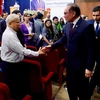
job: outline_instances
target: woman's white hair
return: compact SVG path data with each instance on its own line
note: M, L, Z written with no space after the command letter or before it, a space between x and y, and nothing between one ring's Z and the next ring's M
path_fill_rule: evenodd
M8 26L10 22L15 21L17 19L21 20L20 19L19 16L16 14L11 14L7 16L6 20L7 26Z

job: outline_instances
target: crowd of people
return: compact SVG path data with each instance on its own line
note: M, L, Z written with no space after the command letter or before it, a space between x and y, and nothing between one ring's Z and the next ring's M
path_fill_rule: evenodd
M14 94L18 93L18 89L10 85L11 80L14 79L14 75L15 75L15 77L19 70L18 69L16 74L16 70L20 63L24 58L24 56L33 56L46 55L47 52L51 52L53 50L57 48L61 45L64 44L67 50L66 61L66 69L67 73L66 78L67 87L70 100L91 100L91 95L92 97L94 89L97 85L98 89L97 88L99 95L100 93L100 77L99 79L100 71L100 40L100 6L97 6L93 8L92 13L93 19L91 20L86 20L81 16L81 12L79 7L78 5L74 3L70 3L65 7L64 12L64 17L66 22L65 23L63 17L60 18L60 19L56 16L55 15L51 21L50 17L50 13L47 18L43 19L43 15L41 12L37 12L37 15L33 18L32 14L24 13L22 18L20 11L18 10L11 12L13 13L8 15L7 11L2 14L2 18L0 20L0 32L1 48L2 70L4 76L5 82L9 87L11 91L11 95L17 100L21 100ZM38 47L38 51L34 51L27 49L27 45L36 46L37 49ZM15 79L16 84L18 83L17 79ZM16 90L13 89L15 88Z

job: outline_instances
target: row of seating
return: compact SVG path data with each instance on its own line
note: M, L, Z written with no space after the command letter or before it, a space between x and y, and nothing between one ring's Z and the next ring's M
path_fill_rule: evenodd
M15 100L12 98L10 98L10 92L9 87L5 84L4 83L0 83L0 100ZM27 95L21 100L32 100L32 96L28 95Z
M57 49L51 52L49 52L48 51L47 56L42 56L38 58L32 57L33 58L26 57L24 57L32 60L36 60L40 62L42 67L42 70L44 75L51 71L55 73L54 74L53 76L57 76L59 81L59 85L61 85L63 80L63 70L65 66L66 53L65 46L63 45L61 46ZM28 46L26 47L32 50L37 51L37 49L33 46Z
M48 52L47 56L40 56L39 58L31 57L33 58L25 57L25 58L22 62L21 68L23 66L24 66L23 68L23 71L28 71L26 72L28 76L27 78L29 78L26 80L29 80L29 84L28 89L31 91L29 92L33 99L31 100L40 100L41 96L43 96L44 100L52 100L52 86L51 81L52 83L52 76L53 78L56 74L58 76L59 84L60 86L62 83L63 76L62 72L63 73L65 58L66 52L64 46L62 46L62 47L55 50L51 52ZM28 46L26 47L32 50L37 51L37 48L33 46ZM24 69L28 69L26 70L24 70ZM13 83L12 84L13 86ZM27 86L26 87L27 89Z

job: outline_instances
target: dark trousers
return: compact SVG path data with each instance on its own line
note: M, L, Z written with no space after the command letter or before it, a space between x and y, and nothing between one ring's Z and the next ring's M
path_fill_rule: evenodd
M11 63L3 61L2 62L2 72L4 77L4 81L8 86L10 90L11 99L12 98L14 98L16 100L22 100L23 97L27 94L28 94L28 87L26 86L30 86L26 84L28 84L26 78L27 80L27 76L25 70L27 69L22 69L25 67L22 67L21 63Z
M84 71L72 69L71 70L67 70L67 87L70 100L90 100L88 93L88 87L89 79L87 78L85 78L85 71L83 70Z
M98 56L96 61L96 65L93 76L92 76L89 84L89 88L90 90L89 91L91 92L89 92L92 97L93 93L93 92L97 84L100 88L100 76L99 78L100 74L100 56Z

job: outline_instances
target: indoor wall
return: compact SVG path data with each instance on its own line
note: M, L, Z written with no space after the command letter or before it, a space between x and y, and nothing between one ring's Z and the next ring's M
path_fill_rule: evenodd
M100 0L76 0L76 4L78 4L81 10L81 14L84 15L86 15L90 18L88 19L92 19L92 9L96 6L100 6Z

